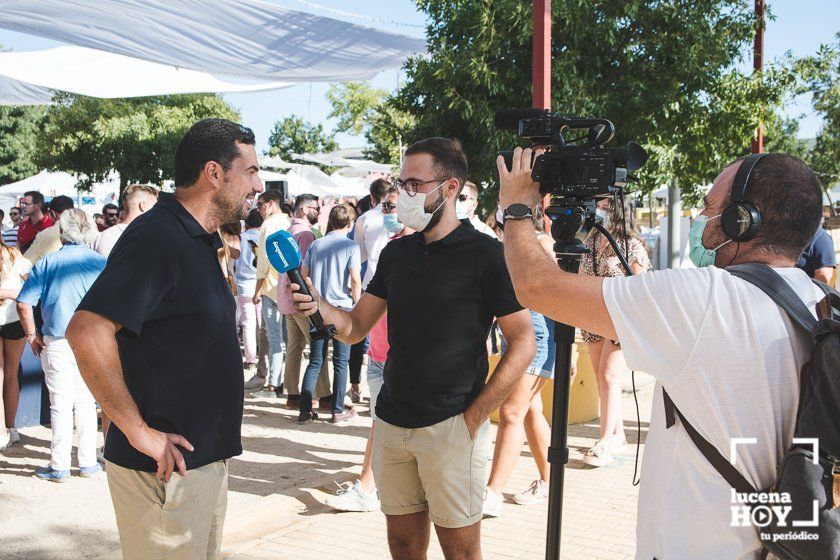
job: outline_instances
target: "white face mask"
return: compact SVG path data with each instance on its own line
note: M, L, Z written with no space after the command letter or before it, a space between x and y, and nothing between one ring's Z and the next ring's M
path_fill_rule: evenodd
M596 208L595 211L596 215L601 218L605 221L608 219L608 212L604 209L600 208Z
M434 211L428 213L425 209L425 205L426 197L442 187L448 180L441 183L433 190L429 193L417 193L413 196L409 195L404 189L400 189L397 205L397 212L399 220L408 227L416 231L421 232L427 227L433 216L445 203L445 198L441 203Z
M464 201L458 200L455 205L456 215L459 220L469 219L470 201L466 200Z

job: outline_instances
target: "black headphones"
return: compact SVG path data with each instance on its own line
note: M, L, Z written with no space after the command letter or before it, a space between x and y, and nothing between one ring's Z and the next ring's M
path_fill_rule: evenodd
M721 218L721 225L723 233L733 241L742 242L748 241L756 237L760 229L761 223L761 214L757 206L746 199L746 190L757 163L768 154L754 154L745 158L740 164L735 176L731 192L731 202L723 211Z

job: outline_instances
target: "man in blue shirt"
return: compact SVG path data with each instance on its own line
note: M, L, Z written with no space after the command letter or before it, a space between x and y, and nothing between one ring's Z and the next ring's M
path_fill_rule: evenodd
M306 253L301 270L305 276L310 276L314 285L325 301L337 308L350 311L361 296L361 252L358 244L346 237L353 225L355 213L345 205L339 205L332 208L329 215L329 227L327 235L315 240ZM333 342L333 397L331 422L336 423L345 421L357 416L351 407L346 407L344 402L347 380L350 345L334 337ZM310 340L310 360L303 378L298 423L305 424L318 418L318 414L311 410L313 392L326 354L326 340Z
M59 251L46 255L37 262L19 294L17 306L24 332L34 352L40 356L50 397L52 437L50 467L36 469L36 477L60 483L69 479L73 430L73 414L75 409L78 434L78 459L81 477L93 477L102 470L96 459L97 416L94 398L82 379L73 353L65 338L65 331L78 305L105 266L107 260L87 246L95 240L97 233L96 226L82 210L70 209L62 213L58 225L62 247ZM40 333L36 332L33 309L40 301L44 323Z
M820 226L811 242L806 248L796 265L798 268L802 269L811 277L825 283L829 283L837 263L836 259L835 248L831 236Z

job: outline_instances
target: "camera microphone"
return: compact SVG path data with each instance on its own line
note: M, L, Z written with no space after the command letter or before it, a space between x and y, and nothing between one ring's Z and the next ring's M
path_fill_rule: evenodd
M531 108L532 109L505 109L497 111L494 116L494 124L496 128L512 130L518 130L520 121L527 119L532 119L544 117L549 113L548 110Z
M271 265L281 274L286 273L290 281L300 286L298 293L302 293L311 297L311 294L300 271L301 255L297 243L289 232L281 230L269 235L266 239L266 254ZM314 340L324 340L332 338L336 332L334 325L325 325L320 311L308 316L311 324L310 337Z

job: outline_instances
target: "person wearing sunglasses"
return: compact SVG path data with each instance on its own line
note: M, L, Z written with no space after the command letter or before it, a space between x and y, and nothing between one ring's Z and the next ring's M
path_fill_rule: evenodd
M478 231L496 239L498 238L493 230L476 215L476 211L478 207L478 189L476 184L468 180L458 197L456 204L456 214L459 220L469 220L473 227Z
M116 225L119 221L119 208L115 204L110 203L103 205L102 215L103 213L103 220L102 231L103 231Z
M335 325L338 339L354 344L365 337L387 310L389 347L384 368L384 383L375 405L372 467L382 509L386 516L390 551L394 558L425 558L433 522L445 557L480 558L480 531L489 440L489 415L508 396L535 355L535 337L528 311L519 305L507 270L501 243L477 232L468 221L457 220L454 204L467 178L468 164L460 142L454 139L430 138L407 147L397 185L400 190L397 209L398 221L418 232L389 242L380 254L377 269L364 294L350 312L326 303L307 278L312 295L292 294L299 312L308 316L319 310L326 323ZM486 383L488 368L486 340L495 316L509 345L492 378Z
M2 239L5 244L11 247L15 247L17 244L18 230L21 220L21 209L18 207L12 207L9 211L9 217L12 225L8 228L4 228L2 232Z

